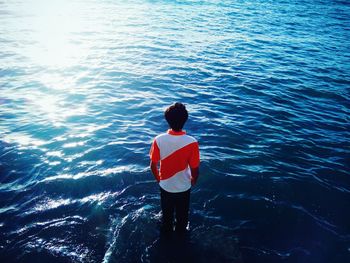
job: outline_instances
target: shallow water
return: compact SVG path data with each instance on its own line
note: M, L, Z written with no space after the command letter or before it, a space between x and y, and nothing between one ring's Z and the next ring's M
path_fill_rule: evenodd
M177 262L186 258L204 262L345 262L350 260L350 181L349 177L350 145L349 103L350 97L350 6L347 1L259 0L224 1L80 1L0 1L0 262L103 262ZM167 129L163 116L164 108L175 101L183 101L191 114L185 130L199 140L202 160L200 179L191 196L191 234L185 241L164 240L159 235L160 208L159 190L148 168L148 151L153 137Z

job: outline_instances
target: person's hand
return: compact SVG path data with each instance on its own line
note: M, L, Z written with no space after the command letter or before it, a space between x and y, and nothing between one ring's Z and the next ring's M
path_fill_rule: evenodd
M195 186L196 182L195 180L191 175L191 186Z
M150 167L153 175L154 175L154 177L158 183L160 182L159 169L158 171L157 163L155 163L151 161L150 163Z
M193 187L196 183L199 176L199 167L195 168L191 168L191 184Z

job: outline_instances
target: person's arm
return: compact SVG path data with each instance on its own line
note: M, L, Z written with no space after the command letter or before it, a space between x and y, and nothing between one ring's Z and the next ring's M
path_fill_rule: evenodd
M150 163L150 166L152 173L157 181L158 182L160 181L159 172L157 163L154 163L152 160Z
M192 144L193 148L192 149L192 153L189 161L189 165L191 170L191 185L194 186L198 180L199 174L200 158L199 147L198 143L196 143Z
M197 168L191 168L191 184L193 187L196 183L198 179L199 175L199 167L195 167Z
M158 164L160 160L160 151L158 146L157 143L156 139L155 139L152 144L150 151L150 160L151 158L150 164L150 168L152 172L153 175L157 181L158 182L160 182L159 170L158 169Z

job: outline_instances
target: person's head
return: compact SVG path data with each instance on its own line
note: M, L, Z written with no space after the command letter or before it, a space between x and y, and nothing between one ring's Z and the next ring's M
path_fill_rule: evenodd
M188 113L184 104L177 102L166 109L164 114L167 121L171 129L175 131L181 131L184 125L188 118Z

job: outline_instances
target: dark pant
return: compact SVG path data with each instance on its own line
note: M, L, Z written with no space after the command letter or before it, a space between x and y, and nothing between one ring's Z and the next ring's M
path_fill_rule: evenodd
M162 229L165 231L173 231L174 211L176 215L176 221L175 230L179 232L184 232L188 223L189 202L190 200L190 189L184 192L176 193L171 193L166 191L161 188L161 205L163 217L162 220Z

